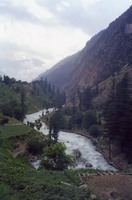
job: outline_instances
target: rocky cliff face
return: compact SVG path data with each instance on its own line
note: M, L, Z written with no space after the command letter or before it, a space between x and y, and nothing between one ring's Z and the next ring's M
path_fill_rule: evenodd
M117 19L109 25L109 27L96 35L88 42L83 50L74 55L67 58L55 65L52 69L42 75L48 78L49 82L50 81L61 89L65 91L69 94L77 88L83 89L89 87L93 87L107 79L114 74L120 72L125 65L129 66L132 62L132 5L128 10Z

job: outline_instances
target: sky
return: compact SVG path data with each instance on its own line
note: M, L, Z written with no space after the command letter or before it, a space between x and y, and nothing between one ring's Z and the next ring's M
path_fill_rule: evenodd
M103 29L107 28L109 24L118 17L130 7L132 2L131 0L0 0L0 73L2 72L11 77L25 81L31 81L45 71L64 58L81 50L90 38Z

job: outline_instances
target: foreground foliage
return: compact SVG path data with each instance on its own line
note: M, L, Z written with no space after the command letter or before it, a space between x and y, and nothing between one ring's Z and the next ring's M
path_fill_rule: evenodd
M11 153L15 148L16 142L21 141L23 144L24 140L29 141L30 147L34 144L31 138L36 139L41 142L40 137L41 139L41 135L35 131L32 132L23 134L19 132L19 134L17 137L9 135L7 139L4 136L0 144L0 199L5 200L37 200L35 199L42 200L81 200L81 199L85 200L89 200L90 192L87 190L82 190L78 189L80 181L77 175L78 171L69 170L57 171L53 170L53 171L42 168L39 170L34 169L31 165L27 159L27 154L20 154L16 157L13 157ZM65 147L57 143L48 148L44 151L52 157L52 152L59 156L62 152L64 154L64 158L66 158L64 153ZM62 184L64 182L71 184L67 185ZM56 164L59 165L59 163Z
M68 168L68 166L73 166L75 164L74 159L75 158L71 156L66 154L66 146L62 143L56 142L58 143L53 144L48 147L44 148L44 154L42 159L41 160L41 166L45 167L46 169L57 170L63 170Z

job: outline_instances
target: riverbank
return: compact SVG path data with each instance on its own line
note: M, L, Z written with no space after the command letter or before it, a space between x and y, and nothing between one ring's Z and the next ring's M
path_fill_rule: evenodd
M104 137L100 136L102 137L96 137L96 138L91 136L87 131L79 129L75 129L70 132L72 132L83 136L89 139L91 139L91 140L96 147L96 150L102 154L109 164L116 168L117 169L121 171L124 170L132 170L132 166L130 165L129 164L126 157L124 153L122 153L120 149L116 145L112 145L111 160L110 162L109 159L109 154L108 143L108 139Z
M117 164L113 162L110 162L109 160L108 149L104 150L101 149L103 148L100 148L99 142L97 138L92 137L87 131L79 129L76 129L72 130L62 130L66 132L71 132L85 137L91 140L94 146L95 145L96 146L96 150L100 153L101 153L108 163L117 169L117 170L121 170Z
M119 149L115 146L117 145L113 145L112 148L112 158L110 162L109 159L109 155L108 142L108 138L104 137L105 136L96 137L96 138L91 136L87 131L78 129L70 130L65 130L63 129L62 131L75 133L76 134L81 135L91 140L92 141L94 146L96 146L96 150L103 155L103 156L108 163L109 164L119 170L126 170L130 167L128 167L127 158L126 160L125 155L124 156L120 150L119 152ZM35 113L31 115L27 115L30 116L31 116L31 119L35 114L35 118L38 118L40 115L40 111L39 113ZM40 119L43 121L44 120L45 124L47 122L43 119ZM31 120L29 116L29 121ZM117 146L119 146L118 144Z

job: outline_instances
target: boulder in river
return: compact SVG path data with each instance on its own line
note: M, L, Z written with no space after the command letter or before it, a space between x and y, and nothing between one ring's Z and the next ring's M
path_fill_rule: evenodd
M86 163L85 166L86 168L90 168L93 167L91 163Z

